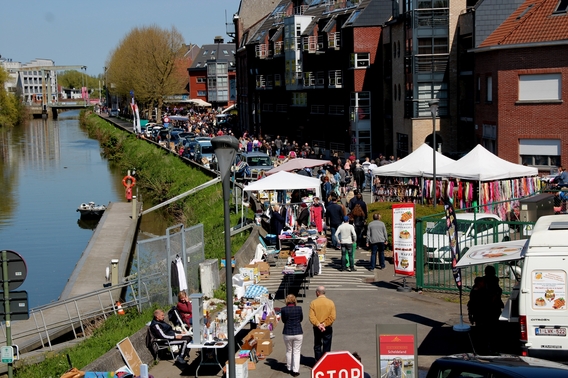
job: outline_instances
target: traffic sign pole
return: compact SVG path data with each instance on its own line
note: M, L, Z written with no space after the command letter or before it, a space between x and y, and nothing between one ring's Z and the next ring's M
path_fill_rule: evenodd
M10 310L9 287L8 262L7 251L2 249L2 261L3 283L4 305L5 310L6 338L6 345L10 347L12 346L11 327ZM12 362L7 364L8 370L8 378L13 378L13 366Z

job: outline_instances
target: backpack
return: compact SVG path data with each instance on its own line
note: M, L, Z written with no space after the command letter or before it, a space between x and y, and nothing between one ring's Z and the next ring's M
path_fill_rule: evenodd
M358 202L351 211L351 213L353 216L354 217L364 217L365 215L365 214L360 204Z

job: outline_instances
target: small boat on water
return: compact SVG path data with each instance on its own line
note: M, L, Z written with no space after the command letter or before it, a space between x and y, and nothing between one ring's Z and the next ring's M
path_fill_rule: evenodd
M77 211L80 212L81 216L86 218L91 217L101 217L106 209L106 205L97 205L93 202L88 202L90 203L83 203L78 207Z

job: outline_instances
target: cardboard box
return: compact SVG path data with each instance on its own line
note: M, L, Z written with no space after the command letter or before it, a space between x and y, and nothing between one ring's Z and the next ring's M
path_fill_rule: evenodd
M251 370L255 370L256 368L256 363L252 361L249 360L248 363L248 368L249 372Z
M269 275L270 273L270 265L266 262L259 262L257 263L256 263L260 275Z
M251 281L257 284L260 278L258 267L255 265L247 265L247 266L240 268L240 273L243 277L245 281Z
M267 356L271 354L273 350L273 344L272 340L268 339L270 340L259 340L258 345L257 343L256 349L257 355L262 355Z
M281 250L279 253L279 259L287 259L290 255L290 251L288 250Z
M257 340L270 340L270 331L266 329L252 329L247 336L250 335L251 335Z
M265 323L269 323L272 324L273 331L275 329L278 323L278 321L275 315L271 315L266 317Z
M248 378L248 365L249 359L242 359L240 358L235 360L235 378ZM228 360L225 365L226 376L229 376L229 367Z
M243 343L241 347L242 350L251 350L256 348L257 341L251 331L251 332L244 337L242 341Z

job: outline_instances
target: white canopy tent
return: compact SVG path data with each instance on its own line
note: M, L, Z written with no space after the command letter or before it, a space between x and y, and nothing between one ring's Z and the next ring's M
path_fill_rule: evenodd
M428 144L422 144L419 148L401 160L373 169L373 175L383 176L404 177L423 177L425 171L432 172L433 162L433 150ZM437 152L436 153L436 170L447 165L455 162L456 161ZM430 173L429 178L433 175Z
M270 176L265 177L250 184L243 189L248 192L253 191L266 191L285 190L306 189L315 188L316 196L321 197L320 179L313 178L284 171L281 171Z
M539 173L537 168L512 163L502 159L487 150L482 145L477 145L473 150L459 160L436 169L436 173L438 177L448 177L457 178L474 181L492 181L523 177L535 176ZM425 175L432 176L432 167L425 171Z

